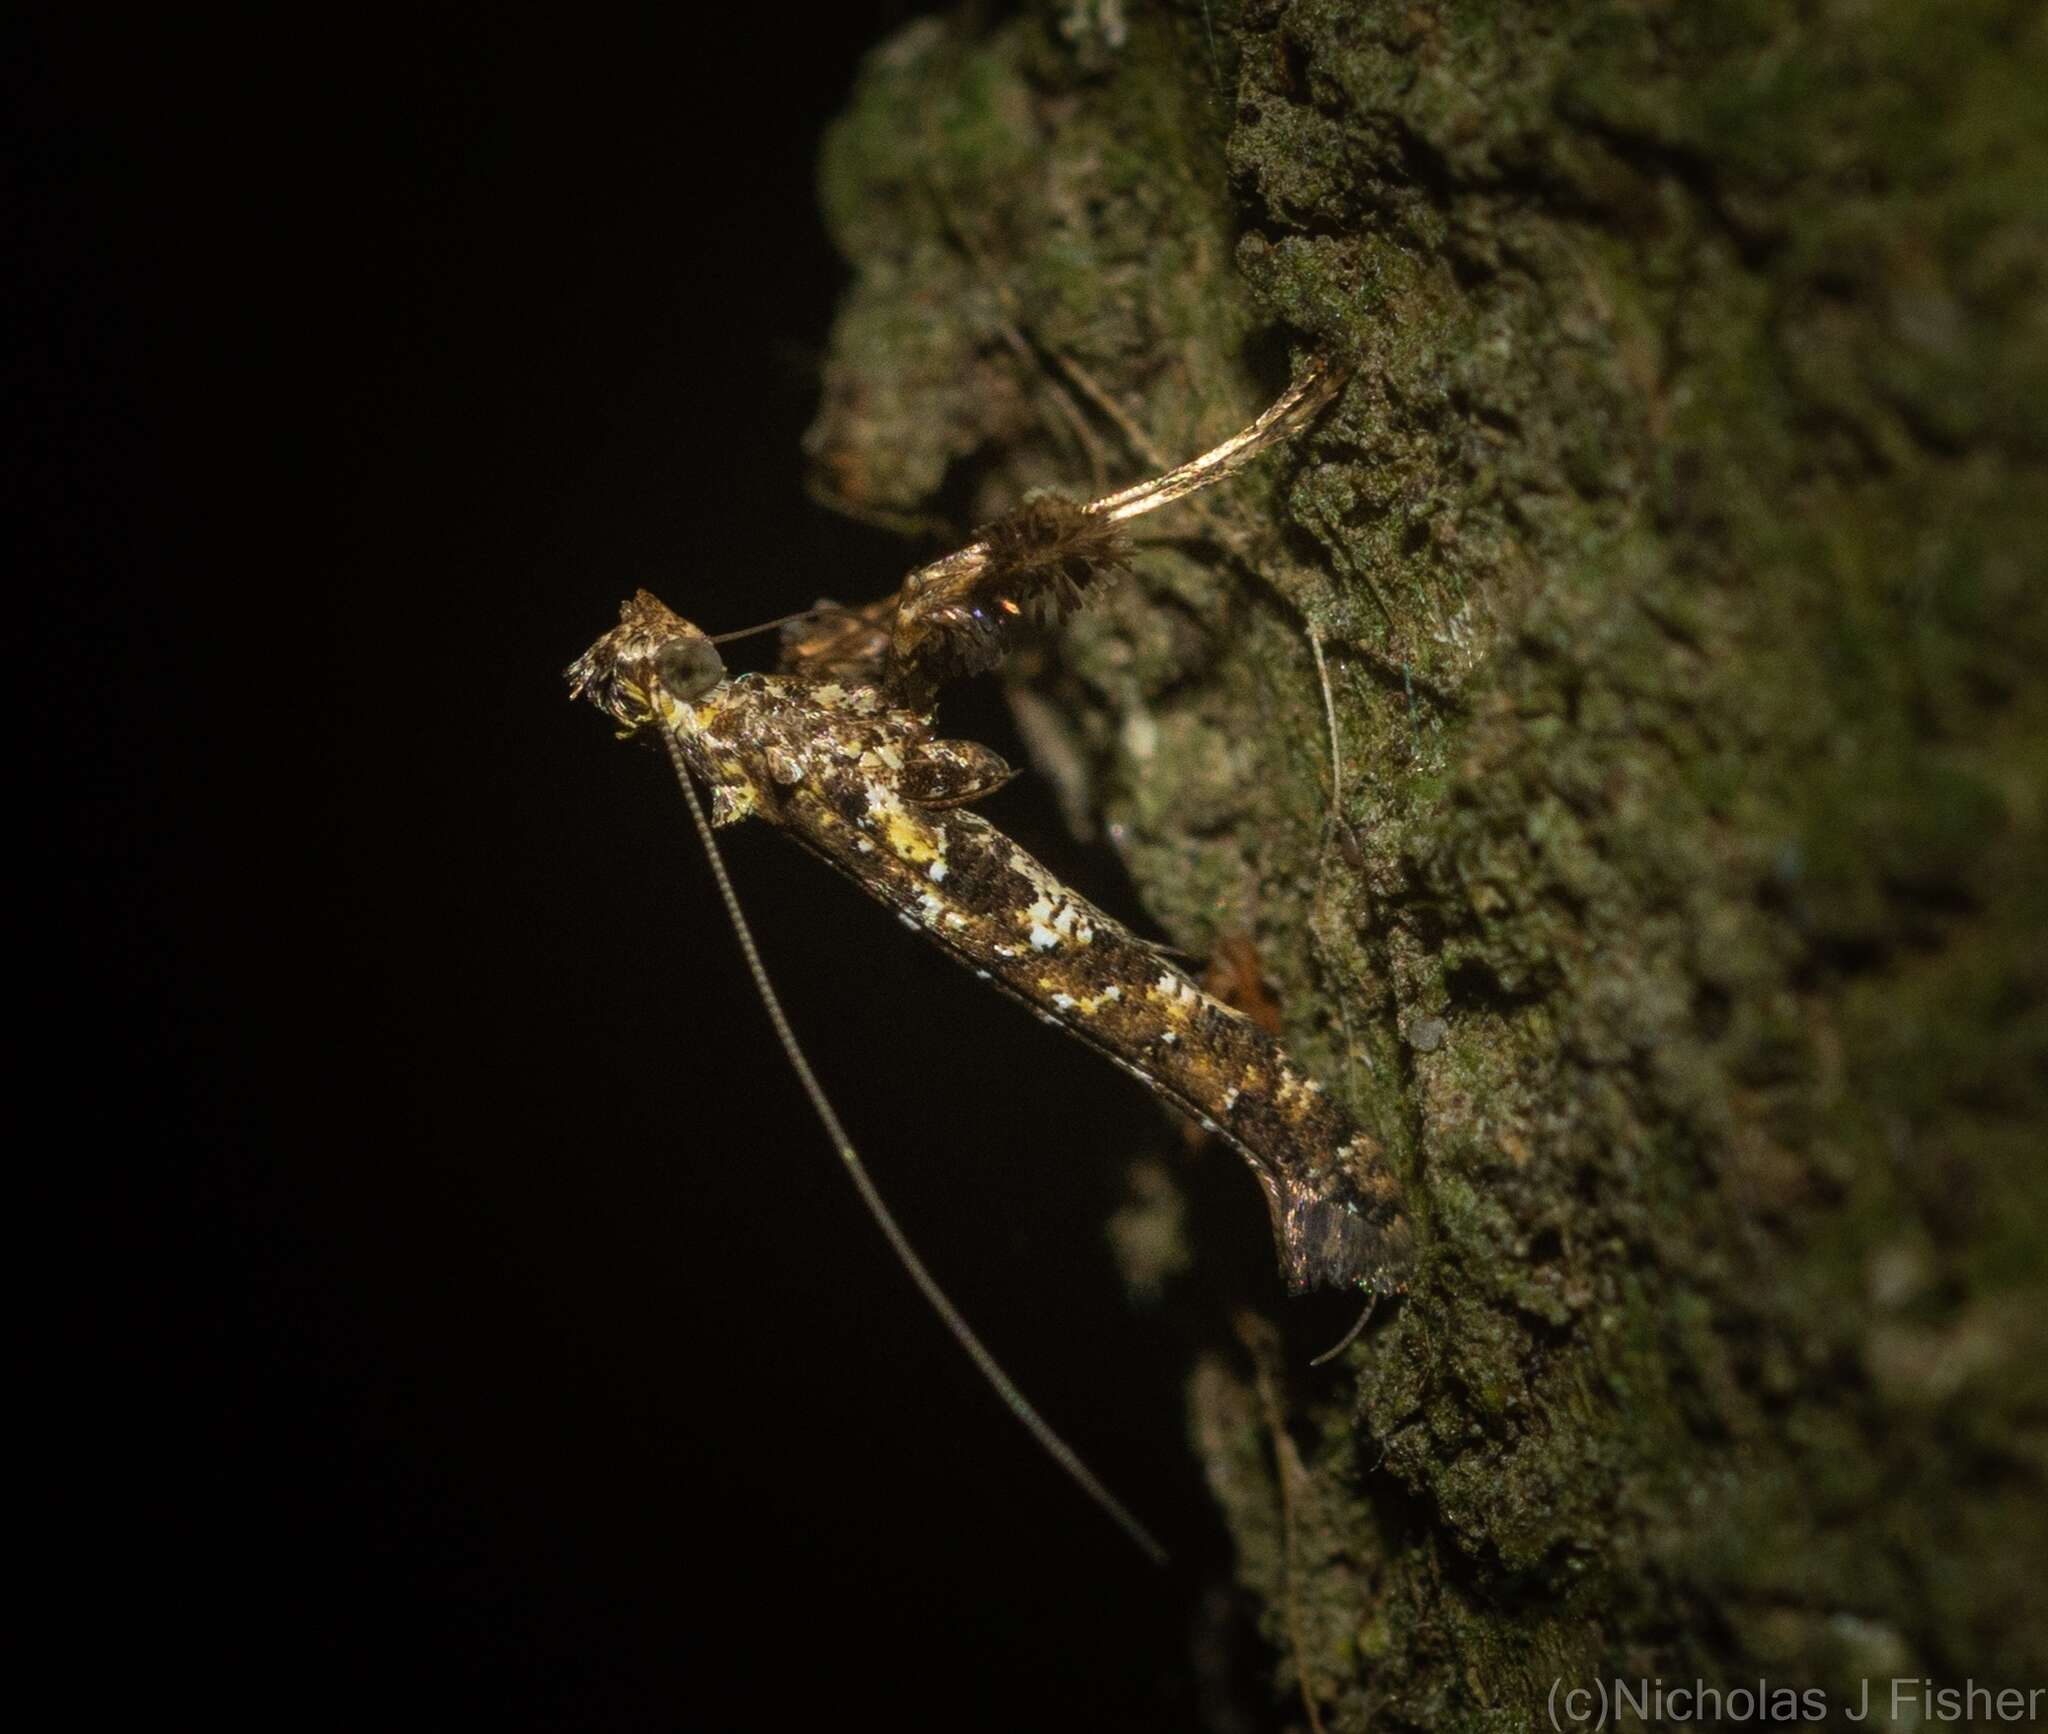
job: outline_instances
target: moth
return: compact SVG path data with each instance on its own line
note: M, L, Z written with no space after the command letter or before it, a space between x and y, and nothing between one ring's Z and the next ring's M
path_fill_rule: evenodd
M1057 621L1132 562L1125 524L1226 478L1310 421L1341 388L1343 372L1318 359L1249 427L1178 468L1086 504L1039 495L994 522L965 546L912 572L897 591L863 607L792 617L774 672L728 676L713 639L644 590L622 605L620 621L566 671L573 696L588 698L629 736L652 736L667 753L690 804L751 970L797 1074L885 1234L960 1341L1042 1444L1151 1552L1157 1547L1027 1405L937 1288L889 1216L791 1033L713 844L713 829L757 818L802 844L975 974L1102 1054L1228 1143L1247 1163L1266 1200L1281 1272L1292 1293L1328 1286L1379 1294L1403 1287L1412 1241L1398 1183L1380 1148L1260 1024L1227 1006L972 809L1014 775L992 749L938 732L936 702L946 682L996 668L1030 622ZM695 786L710 793L708 819Z

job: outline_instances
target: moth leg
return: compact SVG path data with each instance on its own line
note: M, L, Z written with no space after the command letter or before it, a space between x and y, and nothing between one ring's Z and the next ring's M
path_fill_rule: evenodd
M1304 623L1317 674L1328 731L1331 789L1315 870L1307 928L1315 957L1335 986L1333 993L1341 1031L1346 1079L1355 1099L1357 1042L1352 1026L1347 995L1342 988L1343 970L1335 966L1340 955L1332 943L1327 900L1331 881L1330 870L1333 853L1343 864L1355 866L1362 860L1362 849L1344 808L1344 763L1334 693L1322 636L1313 617L1304 615Z
M997 752L968 740L926 740L911 750L897 779L898 792L905 798L930 810L963 806L994 793L1018 774Z
M1053 365L1116 429L1130 451L1141 463L1157 474L1169 470L1172 462L1116 398L1074 357L1059 349L1048 346L1047 353Z
M1085 457L1093 476L1095 492L1107 491L1108 468L1102 445L1080 407L1059 377L1045 364L1047 355L1057 359L1057 352L1026 331L1026 317L1019 298L990 259L936 176L926 175L926 185L946 232L968 261L995 303L993 327L1029 379L1035 375L1044 387L1066 440Z
M897 596L885 682L915 708L923 708L943 680L995 668L1009 654L1019 624L1029 618L1055 622L1081 603L1086 592L1110 572L1128 570L1131 558L1122 525L1228 479L1264 450L1296 433L1333 399L1350 374L1347 366L1315 355L1287 390L1247 427L1191 460L1129 488L1080 504L1044 495L1029 500L991 525L973 542L910 573Z

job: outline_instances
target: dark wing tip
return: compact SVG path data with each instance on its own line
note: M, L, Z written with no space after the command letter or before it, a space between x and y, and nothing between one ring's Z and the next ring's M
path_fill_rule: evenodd
M1398 1213L1375 1222L1354 1212L1346 1203L1317 1199L1295 1213L1281 1251L1284 1274L1291 1292L1299 1294L1320 1288L1363 1289L1380 1294L1404 1291L1413 1254L1412 1234L1406 1218Z
M1281 1183L1276 1200L1275 1223L1282 1269L1291 1292L1298 1294L1317 1288L1362 1288L1379 1294L1404 1291L1414 1255L1413 1229L1401 1206L1399 1185L1376 1148L1362 1137L1343 1147L1313 1186Z

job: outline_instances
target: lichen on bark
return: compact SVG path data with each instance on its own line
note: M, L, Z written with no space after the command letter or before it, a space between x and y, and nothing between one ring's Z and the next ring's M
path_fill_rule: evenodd
M1192 1375L1193 1431L1268 1616L1284 1691L1309 1690L1325 1727L1521 1728L1560 1674L1779 1682L1855 1699L1863 1677L2048 1681L2034 1564L2048 1553L2048 1298L2042 1260L2048 1114L2047 686L2048 392L2048 17L2024 4L1263 4L1069 4L1003 20L921 20L876 49L824 151L824 210L857 275L836 330L811 451L821 492L875 517L985 516L1033 486L1129 480L1138 436L1177 458L1238 425L1313 347L1358 364L1338 406L1062 635L1047 682L1150 912L1190 949L1252 932L1299 1049L1396 1152L1428 1242L1412 1291L1325 1385L1297 1379L1291 1434L1304 1459L1285 1544L1270 1433L1243 1345L1220 1338ZM1328 649L1346 773L1337 825L1312 635Z

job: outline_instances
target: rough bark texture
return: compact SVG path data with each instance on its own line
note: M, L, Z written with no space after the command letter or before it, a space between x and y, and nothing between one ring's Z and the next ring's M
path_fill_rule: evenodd
M1155 916L1192 951L1249 931L1300 1051L1398 1154L1426 1246L1412 1294L1351 1351L1343 1377L1302 1379L1277 1435L1274 1362L1218 1329L1191 1377L1192 1429L1275 1644L1275 1688L1331 1728L1525 1728L1558 1675L1814 1685L1853 1702L1865 1676L2048 1685L2039 1566L2048 1556L2048 1196L2048 896L2044 896L2048 519L2048 16L2033 4L1947 3L1181 4L1072 0L1010 16L918 21L875 52L825 150L827 216L859 275L837 327L813 453L821 488L870 515L986 514L1032 485L1130 480L1144 465L1064 367L1076 362L1166 456L1183 457L1256 411L1311 345L1357 359L1359 375L1318 428L1143 557L1141 577L1071 624L1041 679L1087 789ZM1328 648L1345 769L1338 826L1312 634Z

